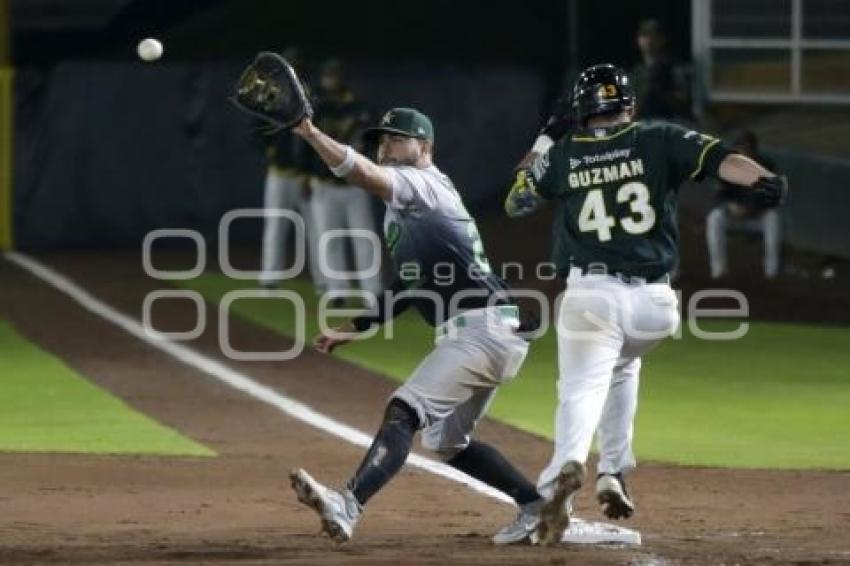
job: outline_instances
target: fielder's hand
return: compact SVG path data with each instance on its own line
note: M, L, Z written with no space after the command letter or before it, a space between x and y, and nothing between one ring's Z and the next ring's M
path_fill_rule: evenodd
M358 333L351 322L347 322L339 326L315 337L313 344L315 349L321 353L330 354L337 346L341 346L351 342Z
M312 121L309 117L305 117L292 128L292 131L296 134L302 137L306 137L310 135L315 128L315 127Z
M242 111L259 119L268 124L271 132L289 129L301 124L314 114L308 94L292 66L282 57L276 53L264 52L257 55L253 62L244 71L237 82L231 101Z

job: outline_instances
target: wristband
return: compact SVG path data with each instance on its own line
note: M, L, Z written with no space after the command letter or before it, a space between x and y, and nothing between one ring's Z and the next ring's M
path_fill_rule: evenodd
M531 151L535 153L544 154L554 145L554 142L548 135L542 134L537 137L535 141Z
M346 146L344 159L340 164L334 167L332 166L329 167L332 173L336 176L342 178L348 175L355 166L355 151L350 146Z

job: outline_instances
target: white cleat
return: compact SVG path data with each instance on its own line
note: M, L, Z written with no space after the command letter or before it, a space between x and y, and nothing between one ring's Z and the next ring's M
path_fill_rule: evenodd
M621 474L600 474L597 479L596 486L597 499L601 506L605 516L610 519L627 519L633 515L635 509L633 501L630 498Z
M528 543L532 542L532 536L536 531L540 518L540 511L544 502L542 499L537 501L520 506L520 510L513 522L502 529L492 537L493 544L500 545L506 545Z
M564 532L570 524L570 501L573 494L582 486L585 476L585 468L582 463L575 461L568 461L562 468L555 481L555 490L552 498L541 507L540 518L536 533L537 542L542 545L549 545L561 542Z
M314 479L304 469L294 469L289 474L291 485L297 496L299 501L314 510L320 517L323 531L329 535L332 540L341 543L351 539L354 528L362 513L362 509L353 494L349 491L341 492L325 487Z

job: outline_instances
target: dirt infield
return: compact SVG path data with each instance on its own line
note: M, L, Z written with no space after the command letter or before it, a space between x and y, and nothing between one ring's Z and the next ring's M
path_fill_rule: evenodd
M217 451L221 456L210 459L11 454L0 454L0 562L176 562L413 564L417 563L728 564L776 563L823 564L850 563L850 473L701 470L643 463L632 479L639 514L626 524L643 532L644 544L641 548L495 548L488 536L513 516L513 509L449 481L409 468L371 504L353 542L339 547L318 536L317 519L296 503L285 478L289 467L304 466L324 481L342 482L357 463L361 450L247 397L174 360L89 313L7 261L0 261L0 316L11 321L21 333L135 407ZM374 430L393 384L383 378L327 357L309 353L288 363L226 363L328 415L363 430ZM76 254L43 255L42 260L76 280L101 299L138 319L143 294L162 285L146 279L135 254ZM480 436L497 444L529 474L536 474L550 453L550 442L490 421L483 424ZM280 337L236 319L232 324L240 345L280 350ZM214 319L208 329L191 347L220 360ZM156 322L176 329L191 326L190 309L176 308ZM587 489L578 503L580 517L601 519Z

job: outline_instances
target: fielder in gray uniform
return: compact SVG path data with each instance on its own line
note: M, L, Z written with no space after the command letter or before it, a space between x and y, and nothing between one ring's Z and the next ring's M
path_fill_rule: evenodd
M493 447L470 438L476 424L486 410L498 386L516 376L529 346L519 334L520 316L504 282L492 273L474 222L448 177L432 164L433 128L428 117L410 108L396 108L384 115L380 126L367 132L379 139L378 164L332 139L306 119L293 130L311 145L334 174L382 199L386 205L385 234L398 274L390 290L381 295L374 310L316 338L315 347L325 354L355 338L357 334L391 319L412 306L438 331L434 349L389 400L382 424L362 462L341 490L322 485L301 468L291 471L290 478L298 499L318 513L324 531L338 542L349 540L368 500L401 469L409 453L414 434L422 429L422 445L448 464L511 496L523 510L543 505L536 488ZM512 542L527 535L527 527L511 525L493 538L498 543ZM435 277L441 275L453 270L454 278Z

